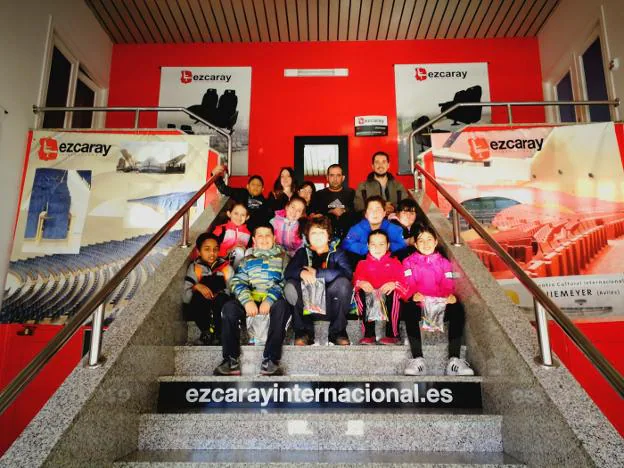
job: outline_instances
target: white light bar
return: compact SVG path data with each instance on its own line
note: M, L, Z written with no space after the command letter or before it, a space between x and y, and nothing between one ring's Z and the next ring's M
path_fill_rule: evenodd
M284 69L284 76L287 77L344 77L348 76L349 69L345 68L338 68L334 69Z

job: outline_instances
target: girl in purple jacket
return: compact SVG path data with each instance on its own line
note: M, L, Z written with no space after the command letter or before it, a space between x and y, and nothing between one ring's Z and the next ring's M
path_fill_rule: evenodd
M297 195L293 195L287 203L285 209L276 211L275 216L270 222L273 225L275 233L275 242L283 247L286 251L289 257L293 257L295 253L303 244L302 236L300 231L301 227L301 220L305 217L306 209L306 204L305 200Z
M403 262L404 273L408 291L401 306L401 318L405 321L412 357L404 371L405 375L423 375L427 372L425 359L423 357L421 335L419 324L426 298L443 298L446 302L444 321L448 322L448 346L449 360L446 370L447 375L474 375L474 372L466 361L460 358L461 344L465 322L465 313L463 307L458 301L454 293L455 289L451 262L437 250L438 242L432 229L421 224L417 229L415 237L416 252L406 258Z

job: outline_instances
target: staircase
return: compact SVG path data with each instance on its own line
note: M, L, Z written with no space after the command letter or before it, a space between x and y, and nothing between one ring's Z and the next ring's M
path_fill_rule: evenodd
M356 346L343 347L327 345L327 322L316 322L316 340L319 345L304 347L284 345L282 365L288 375L268 378L258 376L263 347L243 346L241 360L243 376L239 377L212 377L212 370L221 361L221 348L209 346L175 346L175 375L159 377L158 412L140 415L137 451L116 462L114 466L191 466L224 464L242 466L276 465L338 466L525 466L503 452L502 431L502 416L483 413L481 402L481 377L444 376L447 343L444 335L423 333L423 349L431 375L422 377L404 377L401 372L410 356L408 346ZM354 405L289 403L228 404L200 401L207 390L264 388L268 392L276 388L292 388L297 385L313 394L315 389L332 387L360 389L363 397L368 388L372 397L379 397L386 388L395 388L416 395L417 404L401 404L397 401L365 403ZM354 343L362 336L358 322L351 320L347 330ZM444 388L452 392L453 401L445 407L438 405ZM197 335L195 324L189 324L189 344Z

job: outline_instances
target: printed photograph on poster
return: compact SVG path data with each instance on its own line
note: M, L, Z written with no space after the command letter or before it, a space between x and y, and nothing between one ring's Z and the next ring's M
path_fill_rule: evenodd
M186 192L174 192L126 200L128 204L124 220L124 227L129 228L151 228L158 229L168 221L196 192L194 191ZM196 219L196 204L190 209L190 219Z
M437 64L428 64L394 65L398 133L399 139L399 172L405 174L410 171L408 137L410 132L422 125L432 118L447 110L457 103L483 102L490 101L490 93L487 63L441 63ZM417 155L431 148L431 133L451 132L466 124L483 123L491 123L491 109L486 107L461 107L447 114L446 118L427 128L424 133L415 137Z
M248 157L251 81L251 67L162 67L161 76L159 106L183 106L202 119L222 129L232 132L232 167L229 172L233 175L248 175ZM220 154L222 162L226 163L227 151L227 139L199 121L183 113L160 112L158 116L158 124L160 128L177 128L191 134L210 134L213 149Z
M158 174L184 174L186 165L184 161L188 153L188 144L183 142L122 142L120 146L121 156L118 161L117 166L117 172L155 173Z
M38 168L35 173L29 201L23 244L23 251L35 253L79 253L82 235L85 223L91 187L91 171L81 170L67 170L47 168Z

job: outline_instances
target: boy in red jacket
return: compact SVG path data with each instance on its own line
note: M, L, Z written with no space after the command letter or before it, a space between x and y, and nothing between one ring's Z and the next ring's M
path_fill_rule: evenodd
M417 251L403 261L405 280L408 289L406 295L407 302L403 302L401 306L401 319L405 321L409 343L413 359L409 361L404 373L408 375L422 375L427 373L426 363L423 357L421 335L419 326L426 298L443 298L446 302L444 320L449 322L448 330L449 348L449 362L446 369L447 375L475 375L466 360L460 359L461 342L463 334L465 321L465 313L462 305L458 302L454 292L455 288L451 262L437 251L438 242L432 229L423 225L417 227L416 240L416 247Z
M368 318L366 309L367 295L375 295L385 302L382 305L389 316L386 325L386 336L380 339L378 343L386 345L398 344L399 298L405 293L406 288L403 282L403 271L401 263L395 258L390 257L388 235L380 229L371 231L368 237L368 255L366 259L359 262L356 268L353 279L358 310L363 319L363 325L364 337L360 340L360 344L367 345L376 345L375 330L375 321Z

